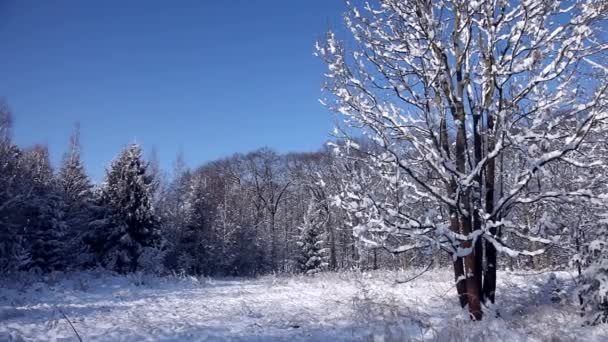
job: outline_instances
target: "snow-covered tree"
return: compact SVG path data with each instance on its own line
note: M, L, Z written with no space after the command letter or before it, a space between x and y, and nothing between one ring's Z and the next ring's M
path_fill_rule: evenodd
M65 213L62 198L56 186L52 169L49 158L48 147L37 145L25 151L22 156L21 167L25 182L30 183L26 186L30 189L27 196L27 201L24 202L19 210L23 224L25 246L31 257L31 262L23 268L34 269L44 272L53 270L64 269L69 261L65 258L66 244L65 237L67 228L65 224Z
M12 141L11 137L12 119L11 112L8 106L4 100L0 99L0 272L8 273L22 267L17 260L28 259L27 253L22 246L22 226L16 219L17 214L16 210L22 206L27 194L27 190L22 187L22 175L20 165L22 152Z
M191 267L184 267L184 263L178 261L180 250L180 241L184 232L188 217L188 195L192 173L184 164L183 157L180 153L176 159L172 179L163 189L156 209L161 222L162 230L164 236L167 242L167 257L165 261L168 268L173 270L184 269L188 269Z
M570 255L570 266L578 271L578 298L589 324L608 323L608 204L605 197L587 204L577 207L567 213L577 222L571 225L573 231L568 242L563 248L574 250ZM601 183L600 187L604 188L608 187L608 181L604 178L608 176L605 171L599 174L594 175ZM597 145L606 146L605 141ZM608 153L603 155L608 157Z
M300 229L300 234L298 242L301 253L299 261L301 271L308 275L311 275L323 271L329 266L328 262L327 249L325 248L324 233L324 227L327 217L324 217L322 209L315 202L311 201L304 217L304 222Z
M585 249L582 255L581 262L585 267L581 276L581 283L578 294L581 302L582 308L591 324L602 323L608 322L608 236L601 234L604 236L598 236L598 238L585 245ZM606 228L602 227L604 231L605 232Z
M608 48L601 30L606 24L607 2L592 0L568 1L545 1L384 0L360 5L350 2L344 21L355 41L343 43L330 31L323 43L317 45L317 52L328 64L326 88L330 96L323 100L330 108L344 115L346 124L360 132L376 144L378 151L361 160L375 179L381 180L387 190L377 194L351 182L344 188L341 204L359 221L354 233L372 247L381 247L394 253L438 246L453 257L456 286L462 307L467 306L473 319L482 319L481 301L495 301L497 251L513 256L541 254L554 240L540 236L528 228L541 226L540 215L530 215L525 223L516 214L527 208L551 205L556 202L585 201L597 196L589 182L573 179L569 187L560 187L553 181L556 169L553 165L568 164L583 168L598 168L597 155L575 153L587 143L589 135L604 128L607 91L605 53ZM517 237L529 244L510 245L505 236ZM591 79L586 75L594 71L605 76ZM517 248L535 243L535 248Z
M31 260L27 265L22 265L21 269L34 269L38 271L46 272L56 270L64 270L69 266L72 260L67 257L66 252L68 251L67 228L64 215L62 197L56 192L51 190L48 192L35 197L31 198L27 214L28 219L28 223L25 228L27 232L27 246Z
M179 257L184 265L179 265L180 268L189 273L210 275L214 270L217 262L216 253L217 245L213 228L210 223L211 219L211 213L207 198L207 194L206 179L200 173L192 177L190 181L186 199L186 221L180 236L177 248Z
M213 208L212 212L211 223L217 237L219 272L224 274L235 275L255 275L272 270L268 251L272 241L272 229L267 229L272 214L267 211L263 203L263 189L269 187L268 175L275 173L265 168L266 179L257 178L261 183L259 187L255 186L254 170L251 166L251 156L234 155L230 158L209 163L199 169L205 176L208 189L207 200Z
M247 165L249 181L257 210L257 214L265 221L266 233L269 237L270 261L272 268L279 268L278 258L280 251L278 238L279 234L277 221L280 210L283 203L288 189L291 184L289 180L285 179L286 173L284 167L284 160L274 151L267 148L262 148L246 155L245 158L245 164Z
M82 164L81 157L80 134L80 129L79 125L76 125L75 130L70 138L68 151L64 154L63 161L58 176L58 184L61 189L68 200L72 202L86 201L90 199L92 194L91 192L92 186L89 178Z
M160 242L160 234L157 220L154 214L152 203L152 179L147 169L147 165L142 156L141 148L136 144L131 144L122 151L118 157L112 163L110 168L107 172L106 179L101 192L101 202L108 210L109 225L102 225L102 230L98 232L101 246L97 246L103 256L103 262L110 267L122 272L131 272L138 269L138 259L146 247L156 247Z
M89 224L93 218L93 198L92 185L90 180L81 161L80 128L78 123L69 141L68 151L64 154L61 167L57 176L57 184L62 197L65 214L65 221L67 228L65 239L66 247L66 255L73 267L78 267L88 264L92 262L92 257L83 241L91 232L89 230Z
M0 272L7 273L35 268L41 271L47 271L64 268L66 260L61 256L64 249L63 239L64 227L62 218L63 214L60 199L53 184L53 171L49 161L47 148L43 146L35 146L26 150L22 150L13 143L11 138L11 113L9 107L4 101L0 100Z
M322 232L326 234L328 253L329 268L334 270L337 266L337 237L340 226L340 222L336 219L338 215L333 215L336 208L332 205L331 192L335 190L332 186L336 178L332 177L331 160L331 154L326 150L310 153L292 153L287 156L287 160L290 176L294 183L293 194L288 201L295 201L295 205L286 205L289 207L293 206L290 211L296 216L296 222L299 224L309 208L303 204L310 196L310 201L315 203L318 215L323 215L325 223L322 228Z

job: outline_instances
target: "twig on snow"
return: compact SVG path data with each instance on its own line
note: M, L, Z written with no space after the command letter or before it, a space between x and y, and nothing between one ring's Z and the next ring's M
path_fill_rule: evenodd
M78 333L74 326L67 316L63 311L59 309L58 311L62 314L65 319L69 324L74 332L76 336L79 341L80 342L82 342L82 338L81 337Z

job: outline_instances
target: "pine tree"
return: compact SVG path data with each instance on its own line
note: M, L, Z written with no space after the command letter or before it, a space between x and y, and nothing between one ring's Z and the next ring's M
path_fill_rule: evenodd
M328 264L327 260L326 249L322 246L324 245L322 228L323 222L316 207L314 202L312 200L304 217L304 224L300 229L300 235L298 243L301 251L301 256L299 261L301 271L308 275L311 275L322 271L327 268Z
M29 209L27 231L28 229L28 247L31 258L31 262L27 264L26 268L46 272L57 270L64 270L70 261L65 255L68 245L66 239L67 228L65 220L65 214L63 210L62 200L57 192L50 189L48 193L43 193L32 198Z
M65 256L72 266L82 266L91 263L91 255L88 253L86 244L83 241L90 232L88 225L93 219L92 214L92 186L88 176L85 171L81 161L80 132L77 124L74 132L70 139L69 149L63 158L63 161L57 177L57 184L62 196L63 202L65 209L65 218L67 229L65 240L66 244Z
M103 262L109 267L121 272L132 272L138 269L138 260L146 248L152 248L160 243L160 234L152 203L152 178L148 171L148 167L142 156L141 148L137 144L132 144L123 150L117 159L113 161L110 169L107 173L106 181L101 193L101 202L109 211L110 231L99 232L102 234L100 250L103 255ZM102 225L104 229L108 226Z
M63 162L58 175L58 182L59 186L69 201L76 202L89 200L91 196L91 184L82 164L81 159L80 134L80 130L78 125L76 125L75 131L70 138L70 142L69 151L64 155Z
M61 197L55 185L52 167L49 160L48 149L44 146L35 146L23 153L22 170L30 182L28 199L21 208L21 215L25 233L25 247L31 257L31 262L26 265L22 265L22 268L33 269L44 272L65 269L67 261L63 254L66 249L65 238L66 230L64 210Z
M213 273L216 265L215 254L216 250L215 235L212 230L209 218L211 215L206 196L207 192L205 179L200 174L193 177L190 181L190 185L186 200L186 222L178 245L179 257L183 264L179 266L186 272L198 274L209 274Z
M21 246L23 226L16 218L20 215L19 211L26 199L24 195L21 168L22 151L11 141L11 113L8 107L4 101L0 98L0 273L7 274L20 268L20 263L18 263L18 255L23 255L28 253Z

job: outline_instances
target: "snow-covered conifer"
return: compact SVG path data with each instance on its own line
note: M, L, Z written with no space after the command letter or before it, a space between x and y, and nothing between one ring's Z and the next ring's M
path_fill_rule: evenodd
M65 213L62 198L55 184L53 172L49 158L48 150L46 146L37 145L25 151L22 157L21 172L25 174L24 182L29 182L29 190L26 200L19 210L22 216L21 221L23 225L25 247L31 256L31 264L21 266L27 269L34 269L44 272L63 269L67 266L68 261L64 253L66 249L66 234Z
M324 222L320 214L321 212L312 200L304 217L304 222L300 229L300 234L298 244L300 248L301 254L299 261L301 271L308 275L312 275L328 268L328 259L325 246L323 226Z
M91 181L86 173L81 160L80 132L79 125L76 125L75 130L70 138L68 151L64 155L60 169L57 178L57 185L62 197L65 213L65 219L67 230L65 238L66 247L65 256L73 267L81 267L91 262L91 257L86 245L83 241L90 233L89 223L93 220L93 194Z
M210 274L216 267L218 262L216 252L217 247L216 238L211 225L211 213L207 198L207 192L206 179L199 173L190 179L188 192L186 196L185 207L186 221L180 236L178 248L181 261L190 260L179 267L188 273L203 274Z
M82 164L81 157L80 134L79 126L77 125L73 134L70 139L69 149L63 158L63 161L59 172L57 181L60 188L68 200L74 202L89 200L92 194L91 192L92 186L88 176Z
M585 243L581 251L575 257L573 261L578 264L582 265L583 269L580 277L580 281L578 289L578 295L582 309L590 324L604 323L608 322L608 228L605 221L601 220L597 223L593 238L587 243Z
M109 231L101 232L103 245L101 249L104 263L110 267L122 272L131 272L138 269L138 259L144 247L152 247L160 242L160 237L157 220L154 214L152 203L152 178L148 172L146 163L143 159L141 148L136 144L131 144L122 151L118 158L113 161L107 173L106 180L101 192L101 201L109 211L111 225Z

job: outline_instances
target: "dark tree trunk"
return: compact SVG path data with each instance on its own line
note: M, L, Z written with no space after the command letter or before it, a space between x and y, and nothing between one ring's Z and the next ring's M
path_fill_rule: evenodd
M454 263L454 272L457 292L459 299L460 304L463 309L467 304L466 287L466 283L464 277L464 267L463 258L457 257Z
M488 299L491 303L495 303L497 255L495 246L490 241L486 241L485 245L486 267L483 285L483 295L484 301ZM492 213L494 209L495 175L495 158L489 160L486 169L485 186L486 190L485 199L485 209L486 213ZM494 136L494 117L490 115L488 118L487 129L488 151L493 150L495 145ZM496 228L490 228L489 233L494 237L498 234Z
M475 275L477 274L477 267L482 266L477 264L477 260L473 250L464 257L464 261L466 281L466 292L469 311L472 319L477 320L481 320L482 316L481 305L481 289ZM456 118L459 122L456 138L456 165L457 171L463 174L466 172L466 139L465 112L461 102L456 109L457 114ZM472 217L470 191L466 190L461 196L461 202L465 212L459 214L462 234L468 237L461 243L465 249L473 247L472 240L469 238L472 232Z
M468 301L467 298L467 289L464 268L464 262L463 258L458 256L455 259L453 263L454 269L454 275L456 284L456 288L460 304L463 309L466 306ZM453 232L460 233L460 225L457 214L455 210L450 210L450 227Z
M473 207L473 231L481 231L481 219L480 215L482 196L482 174L481 169L475 177L476 184L473 190L474 192ZM474 276L477 283L477 288L482 289L483 263L483 253L482 238L480 237L476 239L473 252L475 259L475 265ZM479 163L482 159L482 141L480 133L480 115L473 115L473 131L474 129L473 137L475 164ZM482 296L482 302L483 300L483 294Z
M330 269L334 271L337 267L336 246L336 241L334 227L332 223L331 216L331 212L328 206L325 202L325 209L327 216L327 223L328 223L326 227L328 231L329 235L330 255ZM327 203L327 198L326 201Z
M477 269L480 265L476 263L476 257L473 251L464 257L464 265L466 280L466 291L467 303L469 307L469 312L473 320L481 320L482 316L481 303L481 289L477 278L476 277ZM470 235L472 231L471 228L471 221L470 217L462 217L462 231L464 235ZM464 248L468 248L472 247L472 241L467 239L462 242Z
M271 267L274 272L276 269L276 242L275 221L274 214L273 216L271 212L271 263Z
M466 287L463 258L458 256L453 260L455 283L456 281L456 288L460 304L464 308L467 304ZM442 119L440 126L440 143L447 159L450 157L450 152L446 120ZM455 233L460 233L460 224L458 218L458 214L455 208L449 208L450 220L450 229ZM456 183L453 179L450 184L447 184L447 191L449 196L453 199L456 189Z

